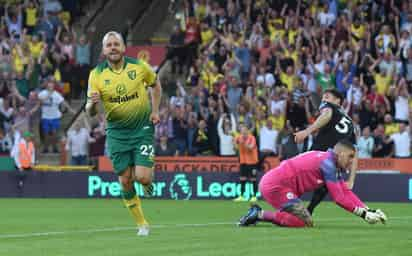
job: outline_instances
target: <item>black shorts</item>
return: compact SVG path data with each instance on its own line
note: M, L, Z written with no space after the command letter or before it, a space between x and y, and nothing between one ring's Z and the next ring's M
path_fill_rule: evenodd
M255 164L250 165L248 164L240 164L240 176L242 177L255 178L257 175L257 165Z

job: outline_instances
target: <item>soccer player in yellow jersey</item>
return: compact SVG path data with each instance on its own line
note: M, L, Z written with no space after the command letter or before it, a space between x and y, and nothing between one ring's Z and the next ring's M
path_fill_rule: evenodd
M124 203L136 222L139 236L147 236L149 232L149 226L143 214L140 200L136 193L134 186L135 181L142 184L147 195L152 193L152 176L154 160L154 124L159 123L159 107L162 91L160 82L156 79L156 75L148 64L141 60L125 57L125 46L123 38L118 32L110 31L103 38L103 54L106 60L98 65L90 72L87 96L86 112L93 117L97 112L97 104L102 101L107 121L107 139L109 155L122 188L122 195ZM148 87L152 87L150 103L148 92Z

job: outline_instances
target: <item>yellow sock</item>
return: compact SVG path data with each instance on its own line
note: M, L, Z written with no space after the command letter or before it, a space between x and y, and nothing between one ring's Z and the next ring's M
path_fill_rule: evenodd
M128 192L124 193L123 200L124 203L127 208L138 226L144 225L148 225L148 222L145 220L142 208L140 199L136 196L134 190L133 197L130 198L132 192Z

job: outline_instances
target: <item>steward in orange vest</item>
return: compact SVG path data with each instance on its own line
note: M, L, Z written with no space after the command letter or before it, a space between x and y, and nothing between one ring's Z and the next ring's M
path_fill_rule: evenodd
M23 137L20 141L18 145L17 158L16 164L19 169L22 170L30 169L34 166L35 160L35 150L34 145L32 141L32 134L27 131L23 133Z
M257 174L258 152L257 147L256 140L255 136L251 134L245 124L240 124L240 133L235 139L235 144L239 150L240 174L240 196L234 199L235 202L239 202L246 201L245 195L247 181L252 182L253 189L249 193L250 196L249 201L256 202L257 200L256 196L258 187L257 184Z

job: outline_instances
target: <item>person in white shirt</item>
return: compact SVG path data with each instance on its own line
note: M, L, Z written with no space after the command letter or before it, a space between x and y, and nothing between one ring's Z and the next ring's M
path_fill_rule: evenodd
M357 142L358 152L358 158L371 158L372 156L373 151L374 147L374 139L371 135L370 137L370 128L371 127L367 126L363 128L362 132L362 136L360 136Z
M276 113L277 112L283 115L287 114L286 113L286 107L287 103L285 99L281 97L281 93L280 89L277 89L277 88L273 90L271 99L269 103L267 104L270 104L270 109L272 114Z
M362 86L363 80L362 75L360 79L356 76L354 76L352 80L352 84L346 84L348 76L347 76L343 79L343 83L349 88L346 93L346 99L348 103L352 105L356 110L360 109L361 104L363 95Z
M55 84L51 80L47 82L46 88L39 93L38 98L40 99L41 109L41 123L42 131L45 137L44 142L44 148L43 153L48 153L50 144L51 146L52 144L54 153L58 153L57 144L57 133L60 127L60 122L62 115L60 109L60 105L64 105L73 115L75 112L64 99L62 95L54 89Z
M170 106L173 107L181 107L185 105L185 98L187 94L183 86L180 81L177 81L176 96L171 96L170 101Z
M336 17L333 13L328 11L329 7L329 6L326 2L323 6L323 7L319 12L317 17L318 23L319 21L320 26L325 28L331 25L336 21Z
M220 117L218 121L218 125L217 126L220 143L220 155L223 156L235 156L236 154L234 143L234 134L236 131L236 124L235 117L233 113L230 114L230 120L228 116L228 115L224 113Z
M409 100L410 98L407 86L406 80L402 78L399 82L398 85L391 87L391 92L394 102L395 108L395 112L394 117L396 121L403 122L408 121L409 117Z
M399 132L393 134L389 137L389 141L393 141L394 143L394 157L399 158L408 158L412 155L410 153L411 139L411 135L410 126L408 126L404 123L403 122L399 124ZM410 117L411 115L411 110L409 113ZM410 124L411 122L411 117L409 122Z
M88 124L84 117L82 119L84 123L82 126L80 119L75 123L73 129L68 130L66 145L66 150L70 153L71 157L71 165L87 165L88 163L87 158L88 154L89 144L96 140L90 136L90 129Z
M260 163L263 163L265 157L270 156L275 156L277 153L277 139L279 132L274 128L273 127L272 120L268 119L266 122L266 124L262 126L259 132L259 155Z

